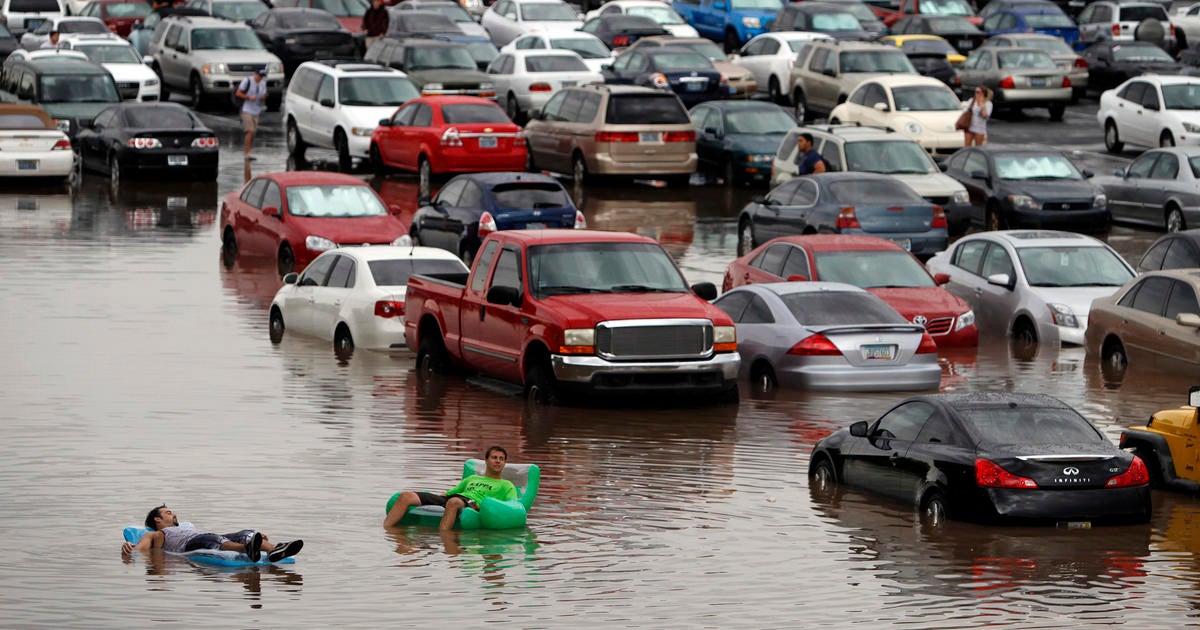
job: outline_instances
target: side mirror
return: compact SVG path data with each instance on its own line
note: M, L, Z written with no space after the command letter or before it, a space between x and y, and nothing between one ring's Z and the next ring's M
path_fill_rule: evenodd
M334 104L333 100L328 98L324 98L319 100L319 104L324 107L329 108L333 108Z
M822 70L822 74L826 76L832 77L836 77L836 73L834 70L826 68L827 69Z
M263 215L279 218L281 217L281 213L278 207L272 206L268 206L262 209Z
M612 64L604 64L600 67L601 71L612 71Z
M1150 104L1146 104L1144 105L1145 109L1153 111L1158 111L1161 109L1159 105L1160 104L1154 103Z
M935 284L940 285L944 285L949 283L951 279L949 274L943 273L936 273L933 277Z
M785 281L792 282L808 282L809 278L801 274L792 274L787 277Z
M717 289L713 283L709 282L701 282L690 286L692 290L699 298L709 301L716 299L718 295Z
M535 109L530 112L529 116L530 120L540 120L542 116L542 111L539 109Z
M1114 175L1118 177L1125 177L1127 173L1127 169L1123 167L1118 169L1114 170Z
M874 105L873 108L878 111L882 112L886 112L890 111L888 104L883 102L879 102Z
M1182 326L1200 329L1200 315L1192 313L1179 313L1176 318L1176 323Z
M389 118L385 118L378 121L378 126L383 127L388 127L392 126L392 120Z
M720 138L721 137L715 127L707 127L704 129L704 133L710 135Z
M1010 290L1012 289L1012 280L1010 275L1006 273L1000 273L991 275L986 278L988 283L996 286L1000 286Z
M155 58L149 55L145 55L142 59L143 64L151 66L154 64Z
M984 171L978 170L974 170L969 173L969 176L974 179L987 179L987 175Z
M188 49L186 45L180 44L175 47L176 51L184 53L188 52Z
M868 423L865 421L859 421L851 424L849 428L849 431L852 436L859 437L868 437Z
M486 295L486 300L488 303L495 304L516 306L520 306L521 300L521 296L519 291L516 287L502 286L493 286L488 291Z
M1094 177L1095 173L1092 171L1088 169L1084 169L1081 173L1082 174L1084 178L1088 178L1089 179L1093 177Z
M290 272L284 276L283 281L286 284L296 284L298 280L299 276L296 272Z
M399 216L399 215L403 214L403 210L401 206L397 204L389 204L388 209L390 214Z

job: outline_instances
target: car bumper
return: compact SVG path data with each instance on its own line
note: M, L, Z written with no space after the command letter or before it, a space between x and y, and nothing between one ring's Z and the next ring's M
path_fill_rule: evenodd
M971 325L957 331L952 330L941 334L929 334L933 339L939 348L954 347L969 347L978 345L978 329L976 325Z
M929 360L919 363L912 362L902 366L862 367L853 366L846 363L839 365L800 365L778 371L776 375L781 386L840 391L919 391L937 389L941 378L941 368L936 362L936 355L929 354Z
M458 95L473 96L482 98L486 98L494 101L497 100L497 95L494 89L485 91L478 89L429 89L421 88L421 96Z
M1009 221L1010 225L1031 228L1059 228L1071 231L1102 232L1108 228L1109 216L1107 208L1091 208L1084 210L1056 211L1051 212L1042 210L1022 210L1014 211L1012 215L1013 220Z
M369 152L371 140L371 135L363 136L359 136L352 134L347 134L347 144L349 152L352 156L361 157L365 158L369 156Z
M729 81L729 98L738 99L747 99L752 97L756 92L758 87L755 79L736 79Z
M758 182L766 182L771 177L771 162L757 162L747 159L746 156L741 156L735 163L735 168L739 174L744 180ZM768 156L773 159L774 155Z
M405 321L404 317L384 318L374 317L370 326L361 326L356 330L351 331L356 346L371 350L393 352L406 350Z
M517 103L524 112L531 112L536 109L541 109L549 99L555 92L528 92L528 93L517 95Z
M595 159L595 165L592 171L599 175L657 175L690 174L696 171L698 160L696 153L692 152L682 159L675 161L663 161L615 160L610 154L596 154Z
M903 246L907 245L906 249L915 255L920 256L927 255L931 256L946 249L948 242L948 236L944 230L937 233L879 233L857 229L847 230L843 229L838 233L845 234L852 234L872 236L895 242Z
M54 177L67 176L72 172L74 165L74 152L66 150L45 152L27 153L8 151L0 154L0 177ZM35 168L20 169L21 164L31 165Z
M553 355L551 361L556 379L563 384L588 387L596 391L613 391L694 390L721 391L727 389L736 381L741 360L737 353L716 353L710 359L695 361L642 362L614 362L595 356Z
M1027 107L1043 107L1068 103L1072 97L1072 87L1064 88L1039 88L1017 89L997 89L997 104L1001 105Z
M483 150L467 149L460 147L443 147L442 151L431 160L432 171L440 173L482 172L487 171L523 171L526 164L526 150L523 144L518 145L514 144L513 149L488 152Z
M1067 76L1073 89L1082 90L1088 88L1088 83L1089 75L1086 69L1082 71L1070 73Z
M174 151L166 149L141 152L128 152L121 157L121 168L126 171L152 171L161 173L176 172L186 172L201 169L215 169L218 165L219 150L210 150L202 152ZM187 156L187 165L169 164L169 156L180 156Z
M1061 345L1067 345L1082 346L1085 344L1086 332L1086 327L1071 327L1059 326L1051 322L1042 322L1040 325L1040 338L1049 343L1053 343L1057 342Z
M987 489L985 493L997 516L1002 518L1052 520L1079 520L1139 518L1149 514L1151 492L1148 485L1124 488L1071 490Z

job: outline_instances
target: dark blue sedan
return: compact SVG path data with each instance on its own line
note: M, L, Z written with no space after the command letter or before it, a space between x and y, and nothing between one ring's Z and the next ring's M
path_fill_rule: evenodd
M1048 3L1046 7L1033 7L1023 6L994 12L984 20L982 28L989 37L1002 34L1033 32L1060 37L1067 45L1073 45L1079 38L1079 29L1074 21L1053 4Z
M767 182L770 178L772 161L785 136L797 123L788 111L771 102L739 101L715 101L699 104L689 112L697 133L696 148L701 172L719 174L727 185L745 182Z
M504 172L462 174L449 180L431 201L425 200L414 216L409 232L414 242L447 250L458 254L469 266L483 238L489 233L501 230L554 228L577 229L586 228L586 220L557 179L543 174Z
M701 102L727 98L729 94L728 83L707 57L689 48L667 46L631 50L618 57L613 64L602 69L603 76L607 84L629 84L674 91L686 107L690 107Z

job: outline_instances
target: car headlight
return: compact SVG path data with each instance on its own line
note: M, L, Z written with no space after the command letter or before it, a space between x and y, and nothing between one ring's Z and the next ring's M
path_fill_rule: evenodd
M1035 202L1033 198L1027 195L1009 195L1008 200L1016 210L1017 209L1031 210L1038 209L1039 205Z
M424 84L423 89L426 90L442 90L444 86L442 83L434 82Z
M201 69L203 74L228 74L228 65L225 63L213 63L211 64L204 64Z
M413 245L411 237L407 233L397 238L392 241L391 245L395 246L406 247L410 247Z
M1194 133L1200 133L1200 124L1198 124L1187 122L1183 122L1182 126L1187 132Z
M282 42L286 45L293 45L297 43L297 39L295 38L285 38Z
M352 135L366 137L368 137L372 135L376 127L352 127L351 129Z
M284 73L284 68L282 62L271 62L267 64L268 74L280 74Z
M1107 205L1107 199L1105 194L1097 194L1093 200L1093 207L1098 208L1105 208Z
M952 195L952 204L966 204L970 202L969 193L965 190L961 190L956 192Z
M922 129L921 125L915 122L907 122L904 127L906 133L910 135L918 135L922 133Z
M479 84L479 89L482 91L495 91L495 84L490 82L484 82Z
M148 79L142 84L147 87L151 87L159 85L159 80L155 78L153 79Z
M1054 324L1061 327L1078 328L1078 319L1070 307L1063 304L1055 303L1049 303L1048 305Z
M761 20L757 17L742 17L742 24L747 28L757 29L761 27Z
M69 119L54 119L55 127L61 132L69 134L71 126Z
M305 240L305 246L310 251L325 251L337 248L334 242L326 238L314 235L308 235Z
M732 326L714 326L714 345L736 343L736 327Z
M570 346L594 346L595 340L595 330L592 328L584 329L568 329L564 330L564 344Z
M763 155L751 155L747 157L747 162L757 164L762 164L771 163L775 157L774 154L767 154Z
M956 332L971 326L975 324L975 315L972 310L969 310L958 317L954 330Z

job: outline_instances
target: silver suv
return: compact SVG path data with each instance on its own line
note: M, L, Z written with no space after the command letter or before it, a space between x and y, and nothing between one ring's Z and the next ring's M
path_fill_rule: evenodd
M228 102L230 95L244 78L248 77L258 68L267 67L268 107L277 111L282 100L284 81L283 65L279 58L265 49L253 31L246 24L212 17L171 15L162 20L157 27L148 47L148 54L154 58L153 67L161 78L163 100L169 99L169 90L186 91L191 95L194 107L199 107L210 99Z
M1077 18L1080 42L1088 43L1111 40L1118 41L1144 41L1152 43L1168 51L1174 50L1176 43L1175 30L1162 3L1149 1L1102 0L1088 4Z
M904 52L898 47L870 42L832 41L813 41L805 44L798 52L791 73L790 102L795 107L797 119L804 123L818 116L828 116L831 110L846 99L852 90L862 81L883 75L903 73L918 74Z

